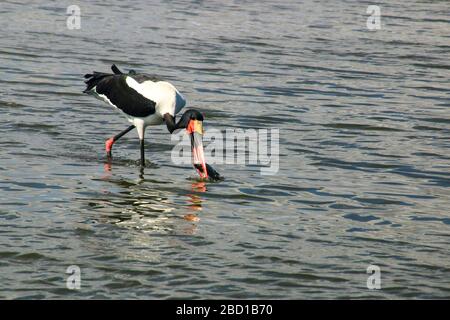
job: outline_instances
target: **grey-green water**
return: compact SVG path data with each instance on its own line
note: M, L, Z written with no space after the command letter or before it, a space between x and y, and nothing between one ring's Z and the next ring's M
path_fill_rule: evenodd
M450 297L449 213L450 195L450 78L450 3L446 1L220 1L80 1L81 30L69 30L66 25L68 1L1 1L0 11L0 298L446 298ZM115 157L109 169L104 154L104 141L127 126L122 116L103 103L83 94L82 74L95 70L106 71L113 62L122 68L157 74L175 84L188 100L188 104L205 112L205 128L280 128L280 169L277 175L262 176L257 166L215 165L226 178L223 182L201 184L192 179L196 172L188 166L172 165L170 158L172 146L166 127L151 128L146 132L147 158L152 163L141 173L135 162L139 157L137 134L131 132L114 149ZM67 290L65 269L72 264L81 267L81 290ZM380 5L382 30L369 31L366 26L368 4ZM381 268L381 290L368 290L366 268L373 263ZM198 221L186 220L188 215L197 215Z

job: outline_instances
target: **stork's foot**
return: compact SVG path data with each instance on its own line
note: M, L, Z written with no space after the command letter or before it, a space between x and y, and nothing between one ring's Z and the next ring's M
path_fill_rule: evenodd
M106 152L108 158L111 158L112 156L112 147L114 142L114 138L109 138L111 139L106 140L105 144L105 148Z

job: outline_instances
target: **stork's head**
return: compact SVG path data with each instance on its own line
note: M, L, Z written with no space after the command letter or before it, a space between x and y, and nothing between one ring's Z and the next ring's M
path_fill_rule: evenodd
M213 180L222 180L223 178L211 166L206 163L203 150L203 145L202 141L203 137L203 115L199 111L194 109L190 109L185 112L177 124L177 128L185 128L190 136L191 145L192 151L192 162L195 168L199 174L201 178L209 178Z

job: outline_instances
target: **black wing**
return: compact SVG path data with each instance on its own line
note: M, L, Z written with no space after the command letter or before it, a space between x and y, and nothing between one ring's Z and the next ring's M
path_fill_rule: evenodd
M95 87L97 94L105 95L113 105L120 109L125 113L131 116L138 117L146 117L155 113L155 102L146 98L132 88L128 86L126 79L127 75L123 74L110 74L95 72L94 73L85 75L87 87L84 91L86 93L90 91Z

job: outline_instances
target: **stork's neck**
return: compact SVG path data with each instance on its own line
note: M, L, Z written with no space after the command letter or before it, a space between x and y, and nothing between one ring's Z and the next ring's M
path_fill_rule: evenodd
M183 114L178 122L178 123L175 124L175 117L173 116L169 113L165 113L163 117L166 123L168 129L170 133L172 133L177 129L183 129L183 128L187 129L189 124L191 120L194 120L203 121L203 116L199 111L194 109L190 109Z
M169 114L170 113L165 113L163 117L165 121L167 127L170 133L174 133L173 132L180 127L177 126L181 123L175 124L175 117Z

